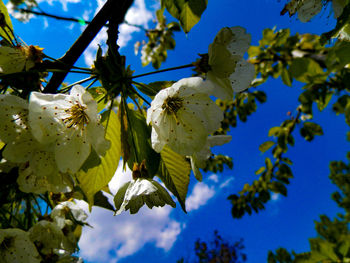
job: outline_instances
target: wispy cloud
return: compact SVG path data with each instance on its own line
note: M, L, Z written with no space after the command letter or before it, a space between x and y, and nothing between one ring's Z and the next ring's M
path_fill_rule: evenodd
M144 205L136 215L130 215L128 211L114 217L112 212L98 207L93 207L92 211L88 219L89 224L94 228L85 227L79 243L81 249L80 254L83 258L89 261L108 262L114 262L131 255L142 249L145 244L152 244L156 247L162 249L166 252L172 248L178 237L186 226L186 221L178 221L173 218L172 213L173 209L169 206L150 209ZM186 202L187 211L190 212L199 209L203 207L218 194L223 187L228 185L233 181L227 178L223 183L217 175L213 174L203 182L197 182L194 186ZM109 184L110 191L115 194L120 187L126 182L130 181L132 176L130 170L123 171L121 161L115 175Z
M78 3L82 1L80 0L38 0L36 1L40 4L41 2L45 2L51 5L55 2L58 2L62 4L62 7L64 11L68 11L68 4L71 3Z
M207 185L203 183L197 183L194 187L191 194L187 199L186 201L186 205L187 211L197 210L200 207L206 204L210 198L211 199L214 196L215 192L214 187L210 187Z
M81 256L89 261L108 262L115 262L120 259L133 254L139 250L147 243L153 243L155 247L168 251L172 247L175 242L177 237L185 226L185 224L173 220L170 216L172 209L170 206L159 208L148 209L145 205L136 215L130 215L129 212L124 212L120 215L114 217L112 212L95 206L89 216L88 222L94 228L84 228L82 236L79 242ZM119 167L109 186L112 193L116 193L118 188L131 179L131 172L129 169L125 171L122 170L122 164L120 163ZM85 204L86 210L88 206Z

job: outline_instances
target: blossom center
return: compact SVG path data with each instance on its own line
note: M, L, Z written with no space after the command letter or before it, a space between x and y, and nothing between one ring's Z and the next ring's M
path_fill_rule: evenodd
M81 129L89 122L89 118L85 111L87 109L86 107L81 105L79 103L74 105L70 108L65 110L66 113L70 115L70 116L64 119L64 123L66 124L68 128L71 128L72 126L76 126Z
M169 114L176 114L179 109L183 106L183 98L178 97L174 96L175 97L170 97L166 98L162 106L162 110L163 109Z

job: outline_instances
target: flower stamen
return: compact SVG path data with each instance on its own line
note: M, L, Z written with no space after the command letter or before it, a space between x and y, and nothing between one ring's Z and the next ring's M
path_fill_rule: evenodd
M89 122L89 118L85 111L87 109L86 107L81 105L79 103L74 105L70 108L65 110L66 113L70 115L70 116L64 119L63 121L67 126L69 128L76 126L80 129L83 129Z

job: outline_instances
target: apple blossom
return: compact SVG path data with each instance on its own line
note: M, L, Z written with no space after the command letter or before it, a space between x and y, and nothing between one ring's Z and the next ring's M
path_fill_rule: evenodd
M130 213L133 214L137 213L141 207L145 204L150 208L154 206L158 207L162 207L166 204L170 205L173 207L177 206L172 199L167 191L157 182L151 179L139 178L126 183L120 188L115 196L114 200L117 211L116 212L117 215L121 213L122 211L130 209Z
M29 233L17 228L10 229L0 229L0 254L1 262L6 263L41 263L41 258L33 242L30 240Z
M21 191L25 192L42 193L47 191L58 192L66 192L72 189L70 180L59 173L53 154L49 145L44 145L38 142L33 136L28 121L28 104L25 100L10 94L0 95L0 117L2 121L0 124L0 138L6 145L3 152L3 157L9 162L20 164L19 175L17 182Z
M97 111L97 104L89 93L81 86L77 85L72 88L69 95L61 94L45 94L37 92L32 92L30 96L29 107L29 122L32 129L33 135L38 141L44 144L53 144L56 162L60 171L75 173L78 171L89 155L92 147L98 155L103 156L110 147L110 142L105 139L105 132L103 127L100 123L100 117Z
M243 57L245 53L248 49L250 44L251 38L250 34L246 33L244 28L240 27L233 27L229 28L227 27L220 30L216 36L212 44L209 45L208 56L208 62L209 70L207 70L207 79L218 85L212 86L211 94L221 99L226 99L231 100L233 97L233 92L239 92L250 87L251 82L255 75L255 69L253 65L246 61Z
M214 132L218 129L223 118L223 113L220 109L210 98L207 93L208 87L211 86L205 81L198 77L182 79L171 86L162 90L157 94L152 102L150 107L147 112L147 123L152 123L152 132L151 136L152 146L157 152L161 151L164 145L168 145L171 149L180 154L185 155L191 155L201 149L205 143L208 135Z

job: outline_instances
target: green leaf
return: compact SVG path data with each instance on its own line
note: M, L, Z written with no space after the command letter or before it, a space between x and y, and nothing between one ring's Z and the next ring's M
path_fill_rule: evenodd
M283 68L281 76L282 80L284 84L290 87L292 86L292 79L289 72L286 68Z
M309 58L297 58L295 59L294 59L290 67L290 73L292 77L301 82L307 83L311 82L315 82L317 80L325 80L326 76L325 72L323 70L318 63L313 60Z
M278 136L281 130L281 128L279 127L273 127L271 128L270 129L268 135L270 137L274 136Z
M163 181L165 185L177 198L184 212L186 212L185 204L188 188L190 177L189 178L191 168L190 165L183 156L178 154L174 152L166 145L161 152L161 157L160 168L158 173L158 177Z
M260 167L255 173L257 175L261 174L262 173L267 169L263 166L264 167Z
M265 161L265 163L267 170L272 170L273 166L272 162L271 162L270 158L266 158Z
M6 25L0 27L0 36L7 40L7 41L12 42L10 41L14 38L13 33L13 28L12 23L10 18L6 7L2 0L0 0L0 11L4 16L4 20L6 24Z
M97 206L113 211L114 211L114 207L108 202L108 198L106 196L105 197L101 191L98 191L94 196L94 205Z
M265 142L259 146L259 150L264 153L265 152L271 148L275 143L276 142L271 141L267 141Z
M313 139L316 134L317 135L323 135L323 131L321 126L315 123L311 122L305 122L303 127L300 130L300 134L308 141L314 140Z
M156 81L158 82L153 82L148 84L140 83L134 83L135 86L143 93L149 96L153 97L161 90L171 86L176 81Z
M112 178L118 166L121 153L120 125L120 123L116 115L113 111L106 112L107 115L109 112L109 121L107 117L103 122L103 125L109 124L106 129L106 138L111 142L111 146L104 157L101 159L101 163L99 166L91 168L87 172L80 170L77 176L80 184L80 186L87 197L90 207L94 204L94 195L106 186Z
M194 25L198 23L202 14L207 6L207 0L161 0L161 4L163 8L165 7L170 14L175 18L179 20L182 27L185 33L188 33Z
M130 147L131 154L128 163L129 168L133 170L133 165L135 162L139 164L144 160L146 161L146 167L150 176L155 175L158 170L159 166L160 156L157 152L155 152L151 146L150 138L151 136L151 129L146 123L145 117L138 112L129 109L127 110L128 128L128 140Z

